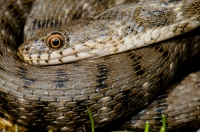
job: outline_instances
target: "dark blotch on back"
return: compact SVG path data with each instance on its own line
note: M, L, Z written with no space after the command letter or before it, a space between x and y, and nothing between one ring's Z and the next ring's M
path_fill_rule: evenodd
M20 71L19 69L20 73L19 71L18 75L21 75L19 76L24 78L25 77L27 73L27 69L23 67L19 67Z
M24 83L23 87L26 88L27 88L34 83L35 80L31 78L28 78L28 76L27 69L23 68L24 67L19 67L20 71L19 69L18 75L25 80L22 82Z
M160 46L155 46L157 47L156 50L161 53L162 53L162 55L164 58L168 56L167 55L169 54L169 52L164 50L162 46L160 49Z
M138 56L134 54L130 54L128 55L129 57L132 61L133 62L132 65L133 68L136 73L137 76L143 75L145 73L145 69L143 68L142 67L141 63L140 63L142 59L142 56Z
M183 0L170 0L167 2L178 2Z
M96 78L96 82L99 84L96 86L96 90L106 88L107 86L108 85L102 83L107 79L108 79L109 69L107 66L107 65L100 64L96 67L98 67L98 72L96 76L97 80Z
M3 56L3 53L0 49L0 56Z
M4 71L5 73L5 68L4 70L1 66L0 69L0 71Z
M57 77L56 78L54 81L54 83L56 83L55 87L58 88L62 88L67 86L65 85L68 80L69 82L69 79L65 77L67 77L67 74L61 70L58 70L58 72L56 74Z

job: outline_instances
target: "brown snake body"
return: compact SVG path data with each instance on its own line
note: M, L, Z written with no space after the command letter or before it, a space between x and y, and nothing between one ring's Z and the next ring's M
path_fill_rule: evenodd
M90 126L90 122L88 121L87 106L92 112L96 127L100 127L114 121L137 113L155 99L159 93L163 91L174 75L182 62L194 56L199 48L199 41L200 39L198 29L173 39L169 40L153 45L122 53L89 60L85 60L67 64L44 67L36 67L25 63L17 57L16 50L17 46L21 43L22 39L21 35L27 14L29 11L31 1L22 1L6 0L0 3L0 29L1 33L0 40L0 86L1 114L13 121L23 125L29 128L41 129L50 128L54 130L71 131L83 125ZM185 84L185 80L182 85L190 87L191 91L185 88L181 88L183 93L179 91L181 86L177 89L168 92L169 97L163 98L162 102L166 102L165 108L156 111L154 104L158 104L157 107L163 103L155 103L147 107L146 118L143 112L132 118L131 122L136 124L130 124L127 122L124 126L132 129L139 128L143 128L144 124L143 120L149 120L154 130L160 125L158 120L152 121L152 115L163 113L168 116L168 129L175 129L193 121L199 123L199 98L198 80L199 72L190 75L186 80L191 80L197 83L192 84ZM197 0L197 9L199 9L199 0ZM176 103L174 98L178 98ZM181 110L188 108L187 111ZM177 93L181 95L176 97ZM184 101L184 95L186 98Z

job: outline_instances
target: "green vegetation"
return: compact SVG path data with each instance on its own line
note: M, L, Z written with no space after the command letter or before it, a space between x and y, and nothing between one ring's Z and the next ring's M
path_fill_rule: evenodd
M87 107L88 112L91 124L91 126L92 132L95 132L94 124L94 120L93 120L91 112L89 108ZM166 132L166 116L164 115L162 115L162 126L160 132ZM148 120L146 123L144 132L149 132L150 124L149 126ZM125 132L123 131L110 131L113 132ZM16 129L15 132L18 132L17 128L17 124L15 128ZM51 130L47 131L50 132L54 132ZM130 131L125 131L128 132L132 132Z
M15 132L18 132L18 126L19 125L15 124Z
M162 126L160 132L166 132L166 116L164 115L162 115ZM150 126L148 122L146 122L145 129L145 131L143 132L149 132L149 128Z
M162 126L160 132L166 132L166 116L164 115L162 115ZM88 112L90 119L92 131L92 132L96 131L94 129L94 123L90 109L87 107ZM150 126L148 122L146 122L145 128L144 132L149 132L149 128ZM110 131L113 132L125 132L123 131Z
M149 132L149 128L150 126L148 122L149 121L146 121L145 130L144 132Z
M53 132L51 129L47 132Z
M162 118L162 126L160 132L166 132L166 117L163 113Z
M92 132L95 132L94 124L94 120L93 120L91 112L89 108L87 107L88 112L90 119Z

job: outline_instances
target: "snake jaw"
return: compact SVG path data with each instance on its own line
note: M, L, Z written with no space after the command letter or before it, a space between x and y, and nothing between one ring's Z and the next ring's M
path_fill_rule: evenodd
M37 39L36 42L34 38L33 40L30 40L21 45L18 49L17 54L19 57L21 59L30 64L39 66L40 65L54 65L63 63L67 63L76 61L81 60L87 58L93 57L93 54L89 54L86 52L92 49L91 45L88 45L79 43L73 46L69 47L67 47L69 43L66 44L65 42L64 46L60 49L57 49L57 50L49 48L45 42L40 39Z

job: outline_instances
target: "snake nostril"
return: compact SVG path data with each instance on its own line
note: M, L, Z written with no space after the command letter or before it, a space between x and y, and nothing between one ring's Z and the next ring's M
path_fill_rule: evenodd
M29 51L30 49L30 47L26 47L25 50L25 51Z

